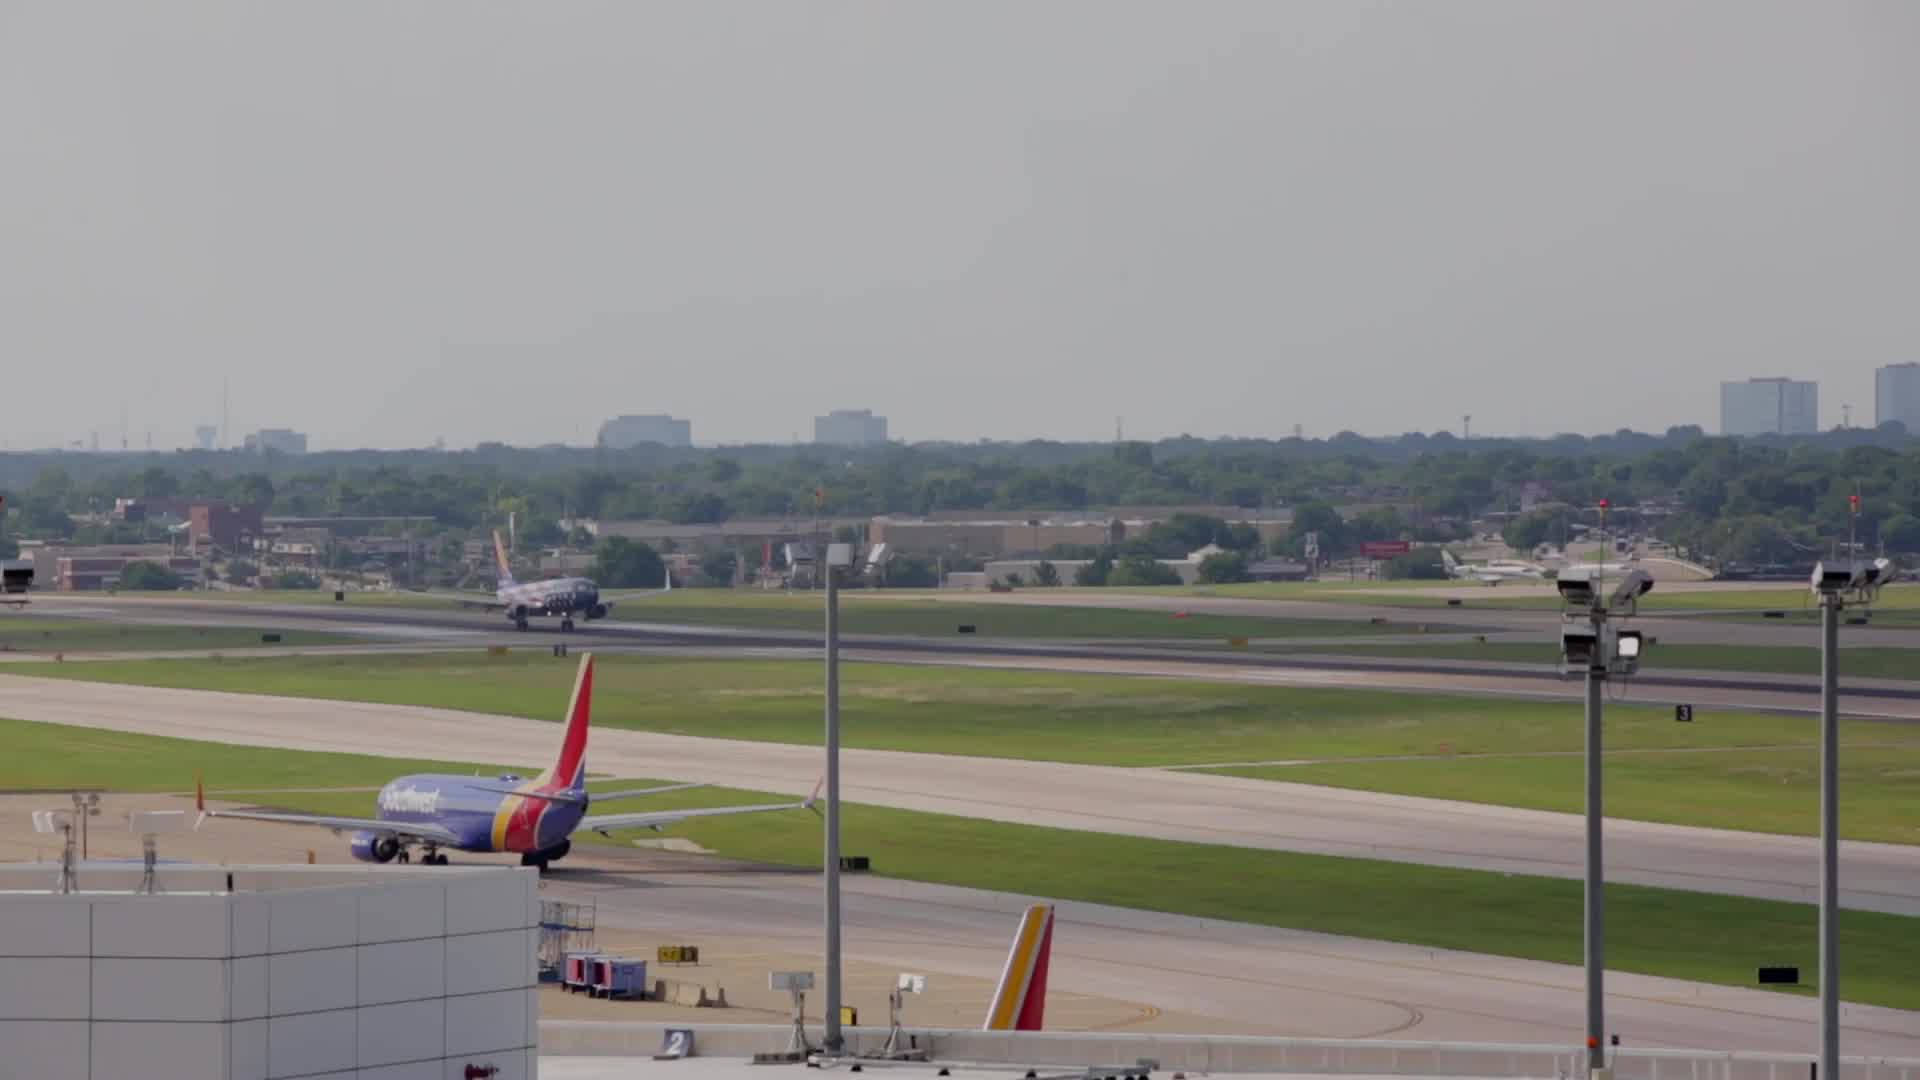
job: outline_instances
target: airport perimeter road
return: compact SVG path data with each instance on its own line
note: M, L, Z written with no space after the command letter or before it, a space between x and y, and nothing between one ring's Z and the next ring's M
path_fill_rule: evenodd
M1049 988L1147 1004L1157 1010L1218 1021L1210 1030L1322 1037L1577 1043L1584 1016L1583 975L1576 967L1078 903L1063 903L1058 910ZM744 947L819 956L821 903L818 879L811 875L614 873L574 867L549 875L544 898L594 900L603 939L651 931L659 941L692 941L717 951ZM996 979L1017 917L1031 897L852 875L843 879L846 954L848 959L913 971ZM1817 1002L1810 998L1609 972L1608 1027L1629 1044L1806 1052L1817 1045ZM1846 1053L1883 1056L1920 1055L1920 1013L1848 1004L1843 1016ZM614 856L583 852L591 865L605 866Z
M843 790L847 801L1019 823L1201 842L1565 877L1581 876L1582 821L1570 815L1196 773L851 749L843 756ZM251 745L473 762L539 765L552 756L556 729L551 723L446 710L141 687L0 675L4 714L23 719ZM1615 820L1608 828L1608 876L1614 881L1798 901L1815 899L1816 840ZM799 796L813 790L823 767L818 748L602 729L595 732L590 762L598 772L720 784ZM1920 847L1848 841L1842 848L1843 904L1853 907L1920 916Z

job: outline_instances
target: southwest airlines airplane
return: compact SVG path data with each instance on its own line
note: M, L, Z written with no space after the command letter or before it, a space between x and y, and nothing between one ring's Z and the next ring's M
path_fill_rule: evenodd
M613 605L613 601L602 602L598 585L586 577L568 577L520 583L513 577L505 547L497 530L492 535L499 575L494 600L459 599L463 606L491 611L504 610L519 631L527 631L529 617L557 615L561 620L558 628L565 633L575 629L574 615L590 621L607 617ZM672 586L670 570L661 593L671 592Z
M427 774L405 776L388 783L379 793L375 817L360 818L237 810L207 811L202 789L198 794L200 815L317 826L352 834L350 850L356 859L378 863L411 861L412 848L420 847L424 864L447 865L446 850L480 853L519 853L522 865L542 869L569 853L571 835L582 829L606 835L615 830L658 827L698 817L813 808L814 799L792 803L603 814L587 813L592 802L635 797L702 786L690 784L588 794L585 781L594 657L583 655L572 693L558 757L553 766L530 781L511 774L492 778Z

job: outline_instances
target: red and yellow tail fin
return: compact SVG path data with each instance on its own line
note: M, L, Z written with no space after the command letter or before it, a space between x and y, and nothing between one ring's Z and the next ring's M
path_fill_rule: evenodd
M508 553L497 528L492 534L498 574L498 586L507 587L515 584L510 565Z
M983 1030L1014 1030L1037 1031L1042 1029L1055 909L1049 904L1036 904L1027 909L1015 934L1006 965L988 1011Z
M561 747L554 765L539 778L543 784L569 789L584 788L593 681L593 654L587 653L582 656L569 702Z

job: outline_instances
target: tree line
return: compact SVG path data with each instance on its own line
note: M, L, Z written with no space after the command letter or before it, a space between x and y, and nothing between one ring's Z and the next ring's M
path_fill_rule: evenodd
M709 523L739 518L809 518L972 511L1066 510L1195 505L1292 512L1295 528L1271 554L1298 554L1312 532L1323 556L1347 555L1370 539L1456 540L1468 522L1495 514L1507 542L1522 551L1565 540L1604 497L1622 528L1652 530L1698 558L1785 563L1824 550L1854 527L1863 542L1897 553L1920 552L1920 444L1890 426L1794 439L1708 438L1695 429L1539 440L1463 440L1446 433L1371 440L1346 433L1324 440L1166 440L1161 442L928 444L842 451L816 447L600 450L488 447L466 452L363 452L294 456L225 453L0 455L0 491L6 498L0 549L22 537L117 543L153 538L150 528L106 520L116 497L209 498L260 506L270 515L424 517L431 535L479 534L515 515L523 543L554 546L583 540L563 524L581 518ZM1123 581L1144 567L1148 549L1172 551L1173 534L1133 538L1128 548L1057 557L1110 558ZM1255 553L1243 535L1208 540L1236 552ZM1858 518L1849 521L1853 494L1862 496Z

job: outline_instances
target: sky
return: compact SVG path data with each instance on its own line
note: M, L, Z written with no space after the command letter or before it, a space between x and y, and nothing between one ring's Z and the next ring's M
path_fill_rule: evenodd
M230 440L261 426L306 430L315 449L590 441L609 415L664 412L691 419L696 443L789 442L829 408L874 408L900 440L1152 438L1461 430L1517 436L1717 424L1717 381L1774 374L1819 379L1822 426L1871 423L1873 369L1920 353L1920 4L1753 0L1455 0L779 2L101 2L0 0L0 441L11 450L88 440L172 448L229 405Z

